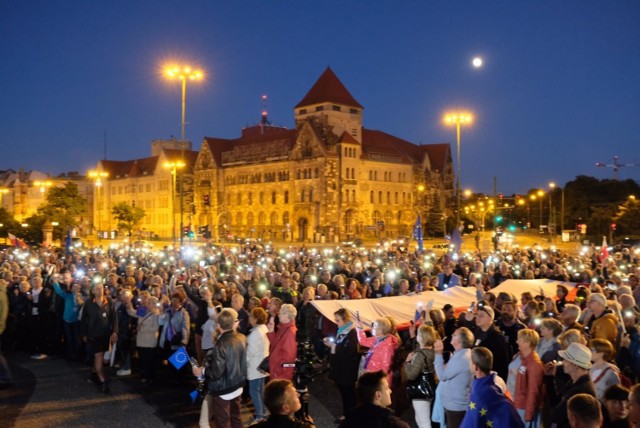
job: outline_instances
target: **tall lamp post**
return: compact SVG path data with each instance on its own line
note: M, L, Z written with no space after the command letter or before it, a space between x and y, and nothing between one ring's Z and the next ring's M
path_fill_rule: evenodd
M556 186L555 182L550 182L549 185L550 190L549 195L549 231L550 239L553 239L553 236L555 236L555 217L553 214L553 210L552 206L553 200L553 190L554 190ZM552 230L552 225L553 227L553 233Z
M171 204L172 226L172 241L175 246L176 240L176 226L174 205L175 197L175 190L177 178L177 170L185 167L185 163L181 161L177 161L173 162L165 162L164 167L171 170L172 181L171 190ZM180 223L181 247L183 242L182 221L182 200L181 198L180 213L180 217L181 225Z
M461 200L460 181L461 168L460 155L461 125L471 124L473 119L471 114L464 112L457 112L453 113L449 113L444 116L444 121L446 125L456 125L456 136L457 158L456 187L456 228L458 228L460 224L460 204Z
M103 171L92 170L88 172L88 177L93 180L96 190L96 197L94 201L94 209L96 212L98 232L98 240L101 240L101 220L102 202L105 201L100 201L102 185L102 180L107 178L109 175L108 173Z
M199 69L195 69L189 66L170 66L165 68L165 75L171 80L177 80L181 81L182 89L181 131L181 162L185 165L185 136L186 114L186 88L187 80L193 81L202 80L204 77L204 73ZM183 242L183 235L182 231L184 226L183 224L184 202L184 171L180 175L180 186L179 190L180 196L180 245L182 248ZM174 228L174 244L175 242L175 226Z

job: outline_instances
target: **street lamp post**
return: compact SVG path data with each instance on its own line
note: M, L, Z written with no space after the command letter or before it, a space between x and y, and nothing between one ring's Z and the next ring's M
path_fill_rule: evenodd
M102 180L107 178L110 175L106 172L93 170L88 172L88 176L93 180L96 188L96 197L94 201L94 209L96 212L98 232L98 240L101 240L101 218L102 204L100 200L101 193L102 187Z
M181 81L182 90L181 105L181 162L185 164L185 136L186 114L186 86L187 80L195 81L203 79L204 73L199 69L194 69L189 66L171 66L165 68L165 73L168 78L172 80L176 79ZM180 195L180 245L182 248L183 242L183 235L182 231L184 226L183 224L184 202L184 171L180 175L180 187L179 191ZM174 226L174 244L175 242L175 224Z
M176 226L174 205L175 197L175 190L177 178L177 170L181 169L185 166L184 162L180 161L173 162L165 162L164 167L171 170L171 174L172 178L171 183L171 205L172 227L172 241L175 246L176 240ZM180 213L180 234L181 238L180 241L182 246L183 239L182 210L182 200L181 198Z
M553 190L555 189L556 185L554 182L550 182L549 185L550 190L549 195L549 226L548 224L550 240L551 238L552 240L555 235L555 220L554 218L552 205L553 201ZM553 234L552 232L552 225L553 227Z
M456 136L457 158L456 187L456 228L458 228L460 224L460 206L461 196L460 185L461 163L460 158L461 149L460 145L461 135L461 125L471 123L473 119L471 114L464 112L460 112L456 113L450 113L445 115L444 118L445 124L450 125L456 125Z

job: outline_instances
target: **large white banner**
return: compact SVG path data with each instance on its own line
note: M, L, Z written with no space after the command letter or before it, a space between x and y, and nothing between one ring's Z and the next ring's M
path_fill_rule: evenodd
M426 291L419 294L407 296L386 297L374 299L312 301L313 305L317 308L322 315L333 321L333 313L341 308L347 309L352 315L354 319L358 310L363 322L370 324L376 319L385 316L392 316L399 325L405 324L414 318L415 310L421 305L424 309L432 298L434 308L441 308L446 304L450 304L458 310L465 308L477 300L475 288L458 286L442 291ZM550 280L535 279L537 280L508 280L490 291L497 296L501 291L513 294L519 299L521 294L528 291L534 295L543 294L547 296L555 296L557 284L564 284L570 290L574 288L576 284Z

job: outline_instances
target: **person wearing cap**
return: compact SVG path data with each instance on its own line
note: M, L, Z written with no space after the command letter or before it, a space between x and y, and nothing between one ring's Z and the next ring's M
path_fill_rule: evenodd
M493 308L487 304L479 304L475 319L476 327L474 333L476 339L475 346L481 346L490 350L493 355L493 368L503 380L507 378L508 374L509 354L510 349L507 337L502 334L502 332L495 327L494 322L495 312Z
M589 375L589 370L591 367L591 360L592 356L589 348L581 343L571 343L566 350L560 350L558 353L563 360L563 368L565 373L569 375L572 381L566 384L562 391L558 391L556 383L554 381L556 365L552 364L547 368L544 379L549 402L554 403L558 403L551 411L551 422L556 424L558 428L566 427L570 426L567 411L567 402L574 395L583 393L591 395L595 397L595 387Z
M609 340L612 344L616 343L618 332L618 320L611 310L607 308L607 304L605 296L603 294L595 293L589 297L588 306L593 315L585 328L585 333L587 334L593 339L597 338Z
M627 428L631 426L629 420L629 390L625 387L619 384L613 384L607 388L604 394L603 415L603 426L610 428Z

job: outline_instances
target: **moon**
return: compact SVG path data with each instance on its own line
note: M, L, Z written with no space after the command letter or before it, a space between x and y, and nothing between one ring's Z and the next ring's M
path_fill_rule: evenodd
M479 68L482 67L483 63L483 61L481 57L476 57L472 59L472 64L475 68Z

